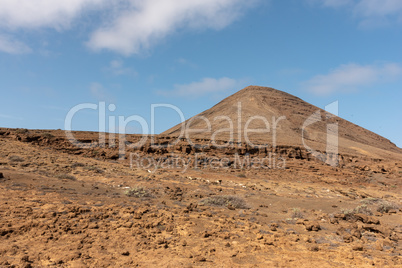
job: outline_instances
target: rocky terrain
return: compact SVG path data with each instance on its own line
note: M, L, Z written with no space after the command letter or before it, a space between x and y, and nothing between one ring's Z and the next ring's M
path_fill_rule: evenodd
M293 96L270 89L253 87L240 91L201 115L208 117L235 113L231 110L239 101L259 95L244 108L245 118L268 111L264 116L278 116L283 113L291 120L280 128L276 147L266 136L255 136L255 141L269 146L252 146L242 140L225 147L213 146L207 132L192 136L192 142L178 137L176 127L158 136L120 135L107 134L103 137L94 132L72 132L80 147L59 130L0 129L0 267L264 267L402 267L402 223L401 200L402 155L400 149L384 138L337 117L339 125L339 162L337 166L328 165L302 146L298 137L299 125L316 108ZM322 151L326 126L318 122L316 126L309 127L309 144ZM211 127L215 130L226 126L215 122ZM144 143L137 147L129 146L145 138ZM217 142L223 144L229 140L224 135ZM295 107L304 107L297 114Z
M191 167L187 170L169 168L157 169L130 166L128 159L118 160L116 148L98 148L76 149L68 143L62 131L47 131L15 129L0 129L0 189L1 193L0 212L0 267L83 267L130 266L195 267L199 266L250 267L298 266L305 267L397 267L402 265L401 182L402 167L401 162L388 159L374 160L361 157L345 157L343 166L335 168L308 157L289 157L290 149L283 151L287 161L284 169L265 169L239 168L215 169L210 166ZM81 141L97 140L98 133L76 132ZM161 156L170 152L156 151L140 151L142 155ZM184 150L183 155L192 155Z

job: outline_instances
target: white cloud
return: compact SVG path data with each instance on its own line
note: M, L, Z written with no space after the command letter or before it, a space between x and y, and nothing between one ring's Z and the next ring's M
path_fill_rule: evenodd
M161 95L170 96L193 97L198 97L204 95L210 94L223 93L232 90L238 90L244 83L244 81L224 77L219 79L209 78L205 78L197 82L193 82L189 84L178 84L174 85L174 90L170 91L159 91L158 93Z
M7 36L1 36L0 34L0 51L11 54L24 54L29 53L31 52L31 48L30 48L26 45L23 43L16 40L13 40L11 37Z
M109 65L109 67L105 70L109 72L110 72L114 75L118 76L123 75L132 76L134 77L138 75L138 73L134 70L132 68L126 67L124 66L124 62L121 60L112 60Z
M126 55L137 54L149 48L169 35L180 29L199 29L210 28L218 30L227 26L240 16L244 11L248 7L255 1L229 0L149 0L147 1L131 1L132 5L127 11L123 12L110 24L94 32L87 44L91 49L96 50L108 49Z
M402 66L395 63L388 63L386 64L365 65L351 64L341 65L341 66L331 71L325 75L318 75L303 83L303 86L308 90L313 93L321 95L330 94L336 92L348 92L357 90L361 87L370 86L381 83L385 83L402 78Z
M54 29L58 31L66 30L77 24L79 18L91 11L96 11L97 19L92 22L99 24L93 25L96 30L91 35L87 44L91 49L96 50L108 49L126 55L139 53L149 48L178 30L189 29L204 29L209 28L219 30L229 25L235 20L249 7L259 0L243 1L239 0L134 0L5 0L0 0L0 31L15 32L21 30ZM8 39L9 43L14 41ZM24 45L19 41L20 46ZM8 51L3 49L4 53Z
M387 25L395 23L402 23L402 0L306 0L313 3L318 3L325 7L336 8L344 7L351 11L354 16L360 20L360 26L367 27L377 27L381 25Z
M361 0L356 4L355 11L356 12L362 16L368 17L373 16L381 16L396 15L401 16L402 14L402 1L398 0Z
M107 0L0 0L0 25L4 27L5 26L11 29L18 28L24 28L33 29L41 27L47 27L59 30L69 28L73 19L89 8L98 7Z
M0 0L0 32L5 31L10 33L20 30L34 30L44 28L49 28L61 31L70 28L74 19L83 13L83 12L93 8L101 8L108 0ZM15 40L15 37L2 35L3 37L0 36L0 51L12 54L18 54L30 52L31 50L28 46L20 41Z

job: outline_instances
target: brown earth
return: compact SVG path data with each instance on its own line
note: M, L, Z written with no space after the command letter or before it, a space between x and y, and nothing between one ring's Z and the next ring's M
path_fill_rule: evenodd
M211 139L216 131L215 139L226 141L231 140L229 128L233 129L233 142L245 142L245 135L244 130L249 119L248 130L255 129L259 131L267 130L261 133L250 131L248 135L251 142L255 144L275 144L274 136L278 145L303 146L302 134L303 126L309 118L317 121L305 127L304 138L307 145L317 150L325 150L327 142L327 128L328 124L338 123L339 147L339 152L345 154L356 154L374 157L385 157L392 152L402 155L402 150L387 139L339 117L333 115L288 93L267 87L249 86L228 97L209 109L166 131L161 134L175 137L179 136L184 126L189 128L188 137L195 139ZM276 134L274 134L274 126L276 126ZM314 113L316 117L310 118ZM250 119L255 116L259 118ZM206 121L210 123L209 127Z
M208 137L194 137L192 145L182 139L176 143L173 136L148 136L146 144L121 152L118 148L120 143L136 143L142 136L130 135L124 140L122 136L107 135L104 143L99 144L99 134L92 132L74 132L75 138L87 146L83 149L73 145L61 130L0 129L0 267L189 267L402 267L402 235L401 188L402 163L400 151L384 138L355 126L354 139L348 139L346 134L341 137L355 149L343 145L337 167L330 166L315 158L296 141L288 144L278 143L278 147L260 148L241 143L234 147L218 148L211 145ZM351 123L337 119L340 125ZM313 140L318 147L321 140ZM151 146L152 137L157 146ZM187 160L193 161L184 165Z

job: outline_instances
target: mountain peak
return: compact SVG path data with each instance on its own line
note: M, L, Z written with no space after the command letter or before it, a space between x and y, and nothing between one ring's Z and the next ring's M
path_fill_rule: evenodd
M362 153L371 157L375 157L377 149L401 153L401 150L388 140L372 132L327 112L291 94L269 87L264 87L251 85L226 98L211 108L166 131L160 135L179 136L183 127L185 128L187 137L196 139L230 141L234 141L253 144L277 144L293 146L309 146L325 151L328 146L328 131L330 127L336 126L336 138L339 150L345 153Z

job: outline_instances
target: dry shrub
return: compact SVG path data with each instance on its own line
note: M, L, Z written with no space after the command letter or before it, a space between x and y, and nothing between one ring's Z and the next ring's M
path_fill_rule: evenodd
M72 168L83 167L85 166L85 164L77 162L75 164L74 162L71 166Z
M362 205L352 209L348 209L342 210L342 213L345 215L346 219L350 219L354 217L355 214L362 214L369 215L369 216L373 215L373 214L370 208L367 207L367 205Z
M18 128L20 129L16 129L15 132L15 133L20 134L25 134L29 132L28 129Z
M383 213L387 213L391 210L399 210L400 206L398 204L388 201L384 200L380 198L368 198L364 200L362 200L363 203L373 205L377 205L377 211Z
M14 155L12 156L11 156L8 158L10 162L23 162L25 161L24 158L23 158L19 156Z
M294 208L292 209L291 218L294 219L303 219L304 217L304 216L300 209L298 208Z
M200 204L215 206L223 207L226 206L230 206L234 208L246 209L250 207L246 204L246 203L241 197L228 195L224 195L222 196L217 196L209 197L199 202L202 203Z
M46 133L42 133L41 135L44 139L45 138L49 139L54 138L54 135L48 132L44 132Z
M152 197L152 195L150 191L146 188L142 186L135 186L125 191L125 195L126 195L130 197L141 198L148 197Z
M59 179L66 180L76 181L77 180L75 176L67 174L61 174L57 175L58 180Z
M104 173L104 170L101 169L95 166L89 166L84 168L87 170L92 171L96 173L100 173L98 174Z
M383 213L387 213L391 210L399 210L399 206L396 204L388 201L382 200L378 204L377 211Z

